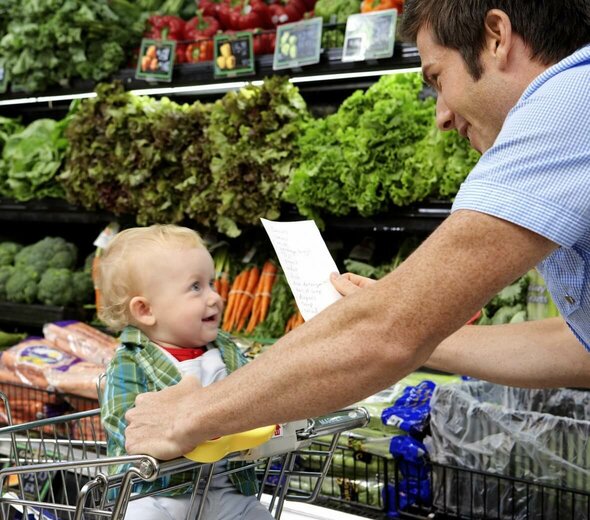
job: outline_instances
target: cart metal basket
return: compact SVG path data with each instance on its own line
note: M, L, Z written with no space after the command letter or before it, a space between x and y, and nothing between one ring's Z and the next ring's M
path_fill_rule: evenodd
M147 455L107 457L103 432L95 426L100 412L97 409L0 428L0 513L2 520L17 520L21 518L40 520L97 520L102 519L123 520L129 501L181 488L189 488L194 483L187 518L200 519L205 500L197 500L197 496L205 497L212 481L215 464L199 464L184 458L164 462ZM263 483L273 479L274 484L269 509L276 519L280 518L285 500L312 502L318 495L341 432L363 426L368 422L368 415L363 408L340 411L318 418L288 423L281 433L257 449L231 454L227 459L249 461L248 466L238 469L215 472L215 476L256 467ZM134 484L140 482L152 482L162 477L181 473L196 469L196 480L137 495L131 493ZM325 459L319 471L297 471L295 462L302 453L312 453ZM293 477L315 478L314 488L307 493L290 490L290 482ZM315 437L334 433L331 450L316 452L309 447ZM129 464L129 469L122 473L109 476L108 467ZM10 407L5 395L0 394L11 423Z

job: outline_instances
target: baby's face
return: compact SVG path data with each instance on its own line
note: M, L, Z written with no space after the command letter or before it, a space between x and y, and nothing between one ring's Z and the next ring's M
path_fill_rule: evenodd
M215 272L213 260L205 248L194 248L190 249L159 250L150 263L148 276L143 276L146 296L150 303L157 322L150 334L152 340L163 346L182 347L201 347L214 340L217 336L223 305L221 298L213 287Z

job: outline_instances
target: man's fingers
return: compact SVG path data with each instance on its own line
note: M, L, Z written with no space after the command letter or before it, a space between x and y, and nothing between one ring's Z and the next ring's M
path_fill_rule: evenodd
M339 293L344 296L346 296L355 292L361 288L351 281L348 276L350 274L348 273L342 275L332 274L330 278L331 282Z

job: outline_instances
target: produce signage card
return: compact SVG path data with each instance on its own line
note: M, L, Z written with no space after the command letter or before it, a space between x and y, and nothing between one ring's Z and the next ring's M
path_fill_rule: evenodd
M142 39L136 72L136 78L150 81L162 81L171 82L176 50L176 42L172 40L160 40Z
M223 34L215 36L214 41L214 77L229 77L255 74L255 65L253 49L253 37L251 32L245 32L233 34Z
M273 70L278 70L290 68L295 68L318 63L320 58L322 31L322 18L318 17L312 19L291 23L281 25L277 27L276 40L273 65Z
M330 273L339 271L314 221L279 222L260 219L271 241L302 316L306 321L310 319L322 310L342 297L330 283Z
M391 9L362 14L349 15L347 22L342 61L346 62L353 61L361 61L373 59L388 58L393 55L397 14L397 9Z

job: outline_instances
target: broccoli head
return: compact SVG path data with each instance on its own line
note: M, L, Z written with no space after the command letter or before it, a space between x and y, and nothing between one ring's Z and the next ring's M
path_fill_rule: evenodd
M21 250L23 246L14 242L8 242L10 241L0 243L0 266L5 266L13 264L15 255Z
M84 270L82 271L74 272L72 276L72 282L74 294L74 303L80 304L84 304L93 302L94 296L94 284L90 272Z
M42 276L38 286L38 290L37 299L42 303L46 305L65 306L69 305L74 300L73 274L68 268L57 268L49 267Z
M14 272L8 279L6 283L6 296L8 301L19 303L33 303L36 299L40 274L32 267L23 265L14 267Z
M6 300L6 284L8 280L13 274L15 269L14 266L8 265L0 266L0 300Z
M25 247L15 255L15 265L27 265L32 267L40 273L44 273L49 267L58 268L70 268L74 267L77 259L77 247L73 244L69 243L60 237L47 237L36 243Z

